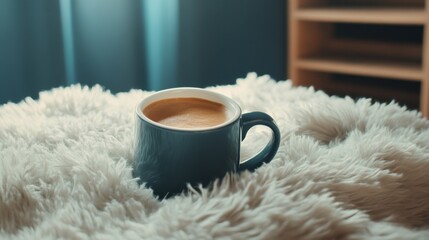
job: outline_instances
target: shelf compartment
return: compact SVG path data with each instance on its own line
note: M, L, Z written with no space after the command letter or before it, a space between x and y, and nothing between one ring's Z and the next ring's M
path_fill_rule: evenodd
M296 17L300 20L330 22L357 23L376 24L391 24L414 25L423 25L426 21L425 10L420 8L401 9L397 8L392 8L370 7L366 8L362 7L356 7L352 8L348 7L322 7L318 8L307 8L299 9L296 13Z
M405 105L411 109L419 109L419 99L421 84L420 82L412 81L398 81L395 79L390 78L366 77L344 74L329 73L310 70L299 70L296 80L299 82L299 85L308 86L313 86L315 89L323 91L329 95L333 95L341 97L349 96L355 99L364 97L366 98L370 98L375 102L391 102L393 99L401 105Z
M361 56L371 58L380 58L380 56L386 59L399 59L405 61L422 62L422 54L423 50L421 44L413 43L398 43L391 40L395 40L390 36L389 37L391 38L385 41L365 39L359 39L355 38L351 39L339 38L333 38L326 43L326 47L327 51L337 54L347 55L354 56Z
M334 95L347 95L356 98L363 97L367 97L371 98L375 101L382 102L389 102L393 100L412 109L419 109L419 103L420 83L411 81L397 81L393 79L383 78L363 78L358 76L354 76L341 74L330 74L329 77L330 84L323 89L328 93Z
M333 28L333 38L343 39L367 41L373 41L389 43L394 44L409 44L422 45L423 43L424 26L420 25L396 25L374 24L364 24L342 23L324 23L327 25L331 25ZM397 46L401 48L403 47Z
M423 74L420 62L378 59L352 56L321 56L317 57L313 57L300 59L297 62L297 67L301 69L313 70L317 71L347 74L354 75L376 77L380 77L413 81L422 81Z

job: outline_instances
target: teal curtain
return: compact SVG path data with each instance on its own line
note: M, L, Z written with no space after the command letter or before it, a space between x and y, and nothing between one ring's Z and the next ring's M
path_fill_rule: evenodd
M65 78L64 74L63 55L62 50L61 23L58 12L58 2L54 1L30 1L2 0L0 3L0 103L8 101L18 101L27 96L36 96L36 89L46 89L56 85L62 84Z
M84 85L100 84L113 92L126 91L132 88L148 88L144 30L141 1L93 0L27 1L23 0L1 0L0 5L0 66L0 103L11 101L18 101L27 96L37 98L39 91L77 83Z
M284 0L129 0L46 0L42 1L20 0L1 0L0 5L0 104L9 101L18 102L28 95L37 99L39 91L77 83L89 85L99 84L113 92L127 91L131 88L155 90L179 86L195 86L199 87L234 83L236 78L245 76L247 72L255 71L261 74L268 74L278 79L285 79L286 58L286 8Z
M147 50L146 58L152 60L147 63L148 77L149 80L148 85L149 89L162 89L168 87L169 83L175 85L177 78L177 58L178 24L178 12L179 0L147 0L142 3L143 22L145 30L146 42L145 46Z

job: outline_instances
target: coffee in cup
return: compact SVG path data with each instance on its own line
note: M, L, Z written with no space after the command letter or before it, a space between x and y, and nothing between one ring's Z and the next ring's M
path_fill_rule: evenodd
M228 118L228 113L226 108L223 104L200 98L168 98L151 103L142 110L143 114L153 121L167 126L188 129L212 127L224 123Z

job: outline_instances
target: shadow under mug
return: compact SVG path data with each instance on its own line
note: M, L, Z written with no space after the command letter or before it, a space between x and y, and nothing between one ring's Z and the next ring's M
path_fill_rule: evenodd
M278 149L280 141L280 132L274 120L264 112L252 112L242 114L239 105L233 100L221 94L198 88L172 88L155 93L141 101L136 108L136 134L134 152L133 176L139 179L139 184L145 183L147 187L152 188L155 195L162 198L174 196L187 188L188 183L195 186L201 183L204 187L217 178L222 178L227 172L238 172L244 170L253 170L272 160ZM190 129L171 127L153 121L143 114L143 109L151 103L168 98L199 98L223 104L228 112L228 119L223 123L213 127ZM249 129L256 125L264 125L270 128L273 133L270 140L264 148L254 156L246 161L240 163L240 146Z

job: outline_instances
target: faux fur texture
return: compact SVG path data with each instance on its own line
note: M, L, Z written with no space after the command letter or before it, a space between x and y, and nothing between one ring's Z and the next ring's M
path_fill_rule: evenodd
M410 111L394 103L387 104L373 103L368 99L359 99L330 97L311 88L293 88L290 81L275 82L268 76L257 77L253 72L244 79L238 79L236 85L214 87L210 88L234 99L242 106L244 112L257 110L269 113L277 122L283 136L278 153L272 162L261 167L253 173L245 172L239 175L227 176L216 183L212 191L203 189L201 193L184 194L171 199L159 201L153 197L151 190L137 184L131 175L132 147L134 139L134 106L143 98L152 93L138 90L113 95L99 86L90 88L77 85L41 92L39 100L27 99L18 104L6 104L0 107L0 239L280 239L429 239L429 123L415 111ZM243 157L249 156L264 144L271 133L264 128L255 128L243 144Z

